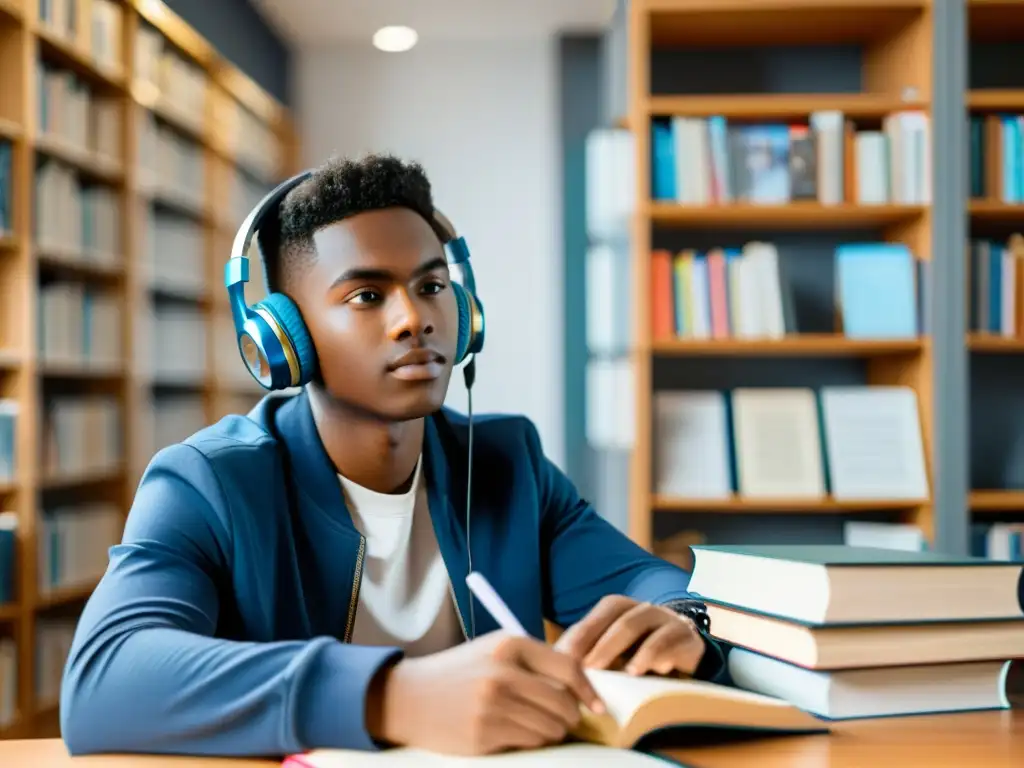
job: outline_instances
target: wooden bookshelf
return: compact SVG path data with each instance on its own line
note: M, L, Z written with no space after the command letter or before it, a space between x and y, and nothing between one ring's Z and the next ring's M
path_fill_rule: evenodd
M656 516L686 513L737 515L874 516L917 525L929 541L935 533L932 499L840 501L830 498L773 498L685 499L657 495L653 490L653 406L656 364L668 358L683 358L704 365L730 365L743 358L857 359L863 367L867 385L907 385L917 393L927 472L931 488L933 425L932 345L930 337L903 339L854 339L830 332L799 334L776 339L655 339L651 329L651 253L665 242L681 243L678 232L695 233L701 243L720 233L720 243L735 237L755 239L779 232L837 236L854 229L878 232L876 239L906 244L919 260L932 258L932 205L831 203L807 201L772 204L729 203L697 205L652 199L652 118L721 116L739 123L806 122L813 112L837 110L853 121L876 125L889 114L911 110L932 114L932 5L930 0L632 0L627 9L627 113L618 123L631 129L635 175L635 201L628 233L633 296L632 371L635 405L630 455L628 535L646 548L656 546ZM696 50L853 45L863 47L859 90L842 85L833 93L819 87L812 92L776 93L751 92L705 93L701 83L684 92L668 92L665 77L658 77L659 54Z
M45 661L36 655L36 631L51 618L73 621L106 565L106 542L88 570L42 589L40 543L47 530L42 512L53 507L70 508L69 531L88 505L106 505L105 523L117 538L142 472L167 433L151 425L175 421L174 410L155 420L157 398L185 398L191 417L205 423L249 407L262 396L237 357L221 280L236 228L254 200L298 165L297 138L290 113L158 0L71 0L77 25L69 31L60 16L42 20L38 0L0 0L0 142L11 146L10 178L0 169L0 224L6 192L11 226L0 237L0 399L17 404L15 477L0 480L0 509L17 513L14 600L0 604L0 640L12 638L16 650L17 710L13 721L0 729L0 738L57 735L57 699L36 689L36 677ZM75 451L62 444L57 458L77 457L78 465L54 463L44 407L55 402L75 404L100 396L115 407L117 416L69 423L90 438ZM163 300L195 320L171 340L194 342L199 365L182 377L173 374L179 352L155 317ZM57 356L47 344L77 340L83 316L49 298L52 285L66 286L71 297L88 288L92 347ZM169 284L163 269L175 266L168 252L179 241L181 265L191 258L195 264L190 285ZM45 95L36 91L40 67L74 76L75 87L49 84ZM70 182L75 205L48 195ZM191 189L181 169L186 166L202 183ZM57 328L66 323L63 336L44 335L43 328ZM178 222L179 229L161 228L164 214ZM173 56L174 67L156 67L160 56ZM91 453L107 447L106 462L97 463Z

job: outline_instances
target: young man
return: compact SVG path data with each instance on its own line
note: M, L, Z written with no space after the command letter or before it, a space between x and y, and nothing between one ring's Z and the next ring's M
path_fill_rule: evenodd
M602 711L582 668L623 666L630 672L714 677L723 669L722 654L686 611L688 574L648 554L603 520L547 458L531 421L515 415L475 419L471 516L467 532L467 419L442 407L456 355L457 309L444 249L435 228L430 184L420 167L381 155L360 160L331 162L290 193L281 204L278 263L271 265L271 289L289 295L301 313L315 350L319 373L298 395L269 394L247 417L232 416L155 455L141 481L120 544L111 550L109 569L84 610L67 663L61 699L62 733L70 752L145 752L226 755L278 755L320 747L371 749L401 745L469 755L559 742L577 724L581 704ZM471 558L533 637L506 635L465 586ZM544 643L544 618L568 629L554 648Z

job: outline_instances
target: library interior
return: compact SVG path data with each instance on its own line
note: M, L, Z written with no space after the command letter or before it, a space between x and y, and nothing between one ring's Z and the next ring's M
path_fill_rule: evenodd
M342 739L307 740L292 689L262 692L220 714L195 704L207 686L231 686L229 667L197 655L179 694L153 705L142 656L121 661L119 718L166 718L164 727L121 723L131 736L68 737L113 700L111 688L67 689L117 668L117 648L175 614L174 593L145 595L147 559L131 567L135 549L164 547L140 487L178 469L156 458L186 440L206 457L210 485L231 496L209 443L256 428L267 399L305 399L306 380L267 389L248 368L246 338L227 284L248 256L247 306L270 295L257 238L244 238L251 214L280 183L336 159L388 155L423 166L436 204L473 252L468 325L486 305L487 350L458 356L443 404L454 419L477 418L478 447L490 452L486 417L526 416L540 440L547 481L493 453L474 469L472 491L453 491L452 536L469 538L470 496L483 517L535 482L537 505L563 475L601 532L591 568L613 533L688 580L685 622L723 661L713 682L666 674L646 689L619 670L586 671L611 714L540 750L479 757L508 767L598 765L723 767L1024 766L1024 75L1024 0L124 0L0 0L0 766L195 768L472 765L415 745L360 751ZM554 560L581 556L565 542L492 570L484 558L518 558L486 544L487 521L474 523L475 564L509 589L544 591L544 647L574 634L551 617L587 596ZM223 534L178 530L186 545L213 535L228 570L210 574L225 623L232 591L258 590L269 615L290 560L274 549L240 586L242 530L256 524L245 497L222 500ZM372 546L333 599L363 607ZM282 732L280 754L242 748L233 728ZM543 522L547 511L516 506L516 538L571 522ZM467 575L441 544L456 616ZM148 493L174 510L208 502L191 486L180 500ZM275 369L287 375L298 354L281 345ZM305 626L263 642L313 640ZM151 658L150 665L187 670L189 659ZM162 640L150 653L187 656ZM333 641L348 644L354 611ZM273 514L294 518L290 497ZM477 592L476 622L490 606Z

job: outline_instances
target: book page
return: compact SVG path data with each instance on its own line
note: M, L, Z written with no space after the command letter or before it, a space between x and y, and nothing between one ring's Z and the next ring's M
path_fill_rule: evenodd
M646 702L667 695L690 695L707 700L710 707L714 700L726 699L746 702L754 706L790 708L789 704L781 700L707 682L650 676L634 676L627 673L608 670L586 670L586 674L608 710L608 714L621 726L627 723Z

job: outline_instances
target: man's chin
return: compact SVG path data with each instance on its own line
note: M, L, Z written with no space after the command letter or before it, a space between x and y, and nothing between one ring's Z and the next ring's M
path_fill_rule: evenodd
M413 401L397 403L386 409L389 419L393 421L407 421L427 417L439 411L444 406L444 398L424 397Z

